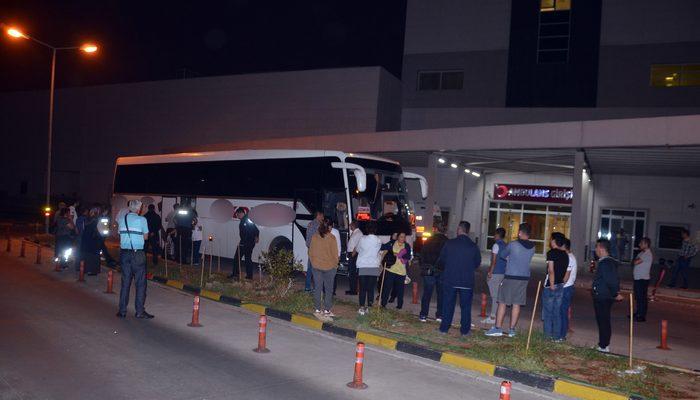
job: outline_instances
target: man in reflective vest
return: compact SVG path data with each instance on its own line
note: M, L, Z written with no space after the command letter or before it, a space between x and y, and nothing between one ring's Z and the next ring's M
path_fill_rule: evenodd
M121 211L117 218L120 237L120 258L122 273L119 307L117 317L122 318L126 317L132 278L134 280L136 293L135 302L136 318L143 319L150 319L154 316L145 311L146 285L146 258L144 250L144 244L149 232L146 218L139 215L142 205L140 200L131 200L128 204L128 210Z

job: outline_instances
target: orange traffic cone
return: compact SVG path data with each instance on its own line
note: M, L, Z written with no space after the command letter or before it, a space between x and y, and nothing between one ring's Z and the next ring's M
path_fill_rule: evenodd
M484 293L482 293L481 298L481 315L479 315L483 318L486 317L487 299L487 295Z
M504 381L501 383L499 400L510 400L511 384L512 383L508 381Z
M266 332L267 320L266 315L262 314L259 319L259 326L258 347L252 350L258 353L268 353L271 351L266 348Z
M80 282L85 282L84 276L85 272L85 263L84 261L80 261L79 272L79 277L77 281Z
M670 346L669 348L667 344L667 339L668 321L666 320L662 320L661 323L661 330L660 345L656 348L663 350L670 350Z
M351 388L358 389L365 389L369 386L363 383L363 374L364 354L365 346L363 342L358 342L356 348L356 355L353 381L348 383L347 386Z
M197 295L195 295L193 305L192 318L191 322L187 325L190 327L202 327L202 326L199 322L200 297Z
M113 271L111 270L109 270L107 274L107 288L105 292L103 293L112 294L113 294Z

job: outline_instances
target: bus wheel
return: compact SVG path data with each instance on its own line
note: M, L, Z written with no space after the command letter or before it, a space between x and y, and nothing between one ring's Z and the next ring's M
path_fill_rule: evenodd
M287 238L283 236L279 236L272 240L272 241L269 247L269 252L275 252L281 250L286 250L291 252L292 250L292 245L291 241Z

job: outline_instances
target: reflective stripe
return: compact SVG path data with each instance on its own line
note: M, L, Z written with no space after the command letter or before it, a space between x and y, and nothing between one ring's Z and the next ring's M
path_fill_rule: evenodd
M118 232L121 234L144 234L144 232L142 231L135 231L131 230L127 231L121 230Z

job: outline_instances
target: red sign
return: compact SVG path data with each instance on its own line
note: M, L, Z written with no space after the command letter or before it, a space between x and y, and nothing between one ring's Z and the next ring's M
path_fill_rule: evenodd
M494 190L494 200L501 200L535 202L571 204L573 197L573 191L571 187L534 186L528 185L496 184Z

